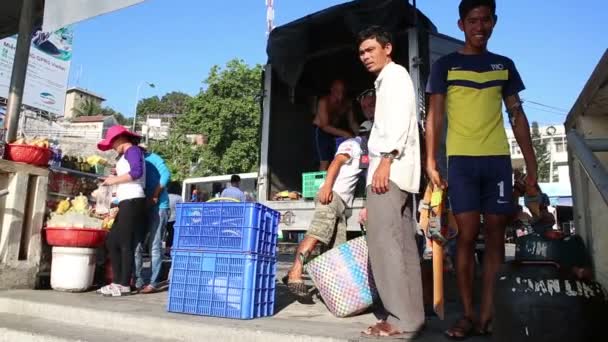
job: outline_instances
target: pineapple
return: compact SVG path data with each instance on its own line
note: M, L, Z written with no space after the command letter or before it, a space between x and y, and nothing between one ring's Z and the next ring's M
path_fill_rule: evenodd
M83 196L81 192L80 195L75 198L75 199L71 201L73 211L77 213L88 214L89 210L88 201L87 197Z
M55 211L58 215L62 215L66 213L70 208L71 205L70 202L69 198L59 202Z

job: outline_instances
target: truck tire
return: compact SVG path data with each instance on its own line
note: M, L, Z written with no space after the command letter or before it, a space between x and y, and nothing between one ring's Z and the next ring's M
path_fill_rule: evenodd
M561 277L558 267L547 265L529 265L513 262L503 266L497 278L495 296L495 312L493 328L493 342L513 342L518 341L543 342L602 341L606 338L603 331L608 325L606 292L599 283L572 280Z

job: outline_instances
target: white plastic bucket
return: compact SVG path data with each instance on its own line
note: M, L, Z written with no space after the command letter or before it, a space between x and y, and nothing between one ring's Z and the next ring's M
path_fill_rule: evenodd
M61 291L76 292L86 291L92 286L95 268L96 254L95 249L89 248L59 247L52 247L51 283L51 287L55 290Z

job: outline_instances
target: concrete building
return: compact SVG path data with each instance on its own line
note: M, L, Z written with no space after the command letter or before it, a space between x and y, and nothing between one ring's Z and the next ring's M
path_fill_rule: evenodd
M64 122L63 126L66 132L72 132L69 134L76 134L83 137L91 139L102 139L109 128L119 124L114 116L108 116L98 115L96 116L86 116L78 117L69 122Z
M142 129L142 133L147 139L154 140L162 140L166 139L169 135L170 129L172 124L174 120L179 114L148 114L140 122Z
M100 106L105 99L99 95L88 90L82 88L76 87L71 87L66 92L66 97L64 115L64 119L70 119L74 117L74 110L80 108L85 102L90 101Z
M550 175L548 183L570 183L570 175L568 163L567 142L564 125L559 124L548 126L543 126L539 127L541 138L547 142L547 147L549 151L550 155L549 161L550 165ZM510 146L513 169L524 170L525 164L523 156L513 134L512 130L508 129L507 134Z

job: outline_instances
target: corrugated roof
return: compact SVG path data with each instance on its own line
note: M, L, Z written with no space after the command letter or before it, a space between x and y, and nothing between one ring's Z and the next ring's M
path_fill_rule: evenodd
M72 87L68 89L67 89L66 93L74 92L78 92L83 93L102 100L103 101L107 100L103 97L89 90L83 88L77 87Z
M72 123L85 123L98 122L102 122L111 117L112 116L96 115L94 116L81 116L76 118L72 120Z

